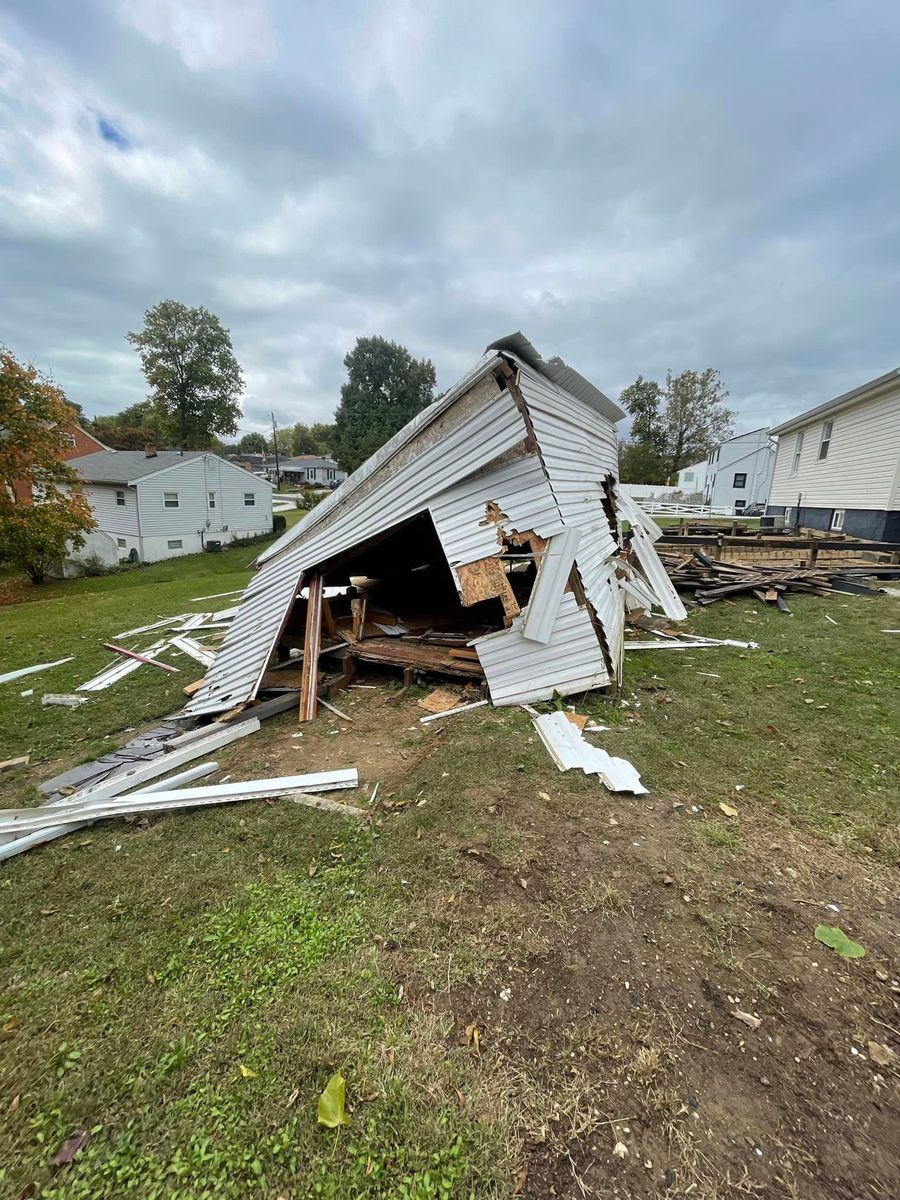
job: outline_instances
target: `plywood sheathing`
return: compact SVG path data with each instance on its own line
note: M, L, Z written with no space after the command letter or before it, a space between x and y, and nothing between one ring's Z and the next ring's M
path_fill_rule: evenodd
M490 556L474 562L457 566L456 571L461 590L460 599L462 605L468 607L489 599L500 599L507 622L519 614L520 608L507 577L501 556Z

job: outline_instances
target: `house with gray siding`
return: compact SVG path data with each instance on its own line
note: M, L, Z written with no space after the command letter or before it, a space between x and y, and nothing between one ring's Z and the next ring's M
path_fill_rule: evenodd
M149 562L201 552L212 544L272 532L272 484L212 453L203 451L176 451L144 452L107 450L72 459L69 464L77 471L100 530L115 539L120 558Z
M778 439L777 455L767 509L768 514L785 515L787 523L844 533L867 539L900 541L900 369L896 369L799 415L771 430Z
M706 504L718 507L726 507L735 515L754 504L764 504L768 497L775 459L775 447L767 428L760 428L731 438L723 442L710 453L707 464L704 499Z

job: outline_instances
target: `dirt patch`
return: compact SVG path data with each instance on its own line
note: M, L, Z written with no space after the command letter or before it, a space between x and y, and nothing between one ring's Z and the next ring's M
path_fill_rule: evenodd
M483 890L468 901L488 911L509 878L540 873L543 886L519 898L529 922L545 907L549 952L509 964L497 979L456 989L451 1002L458 1033L477 1023L494 1068L506 1079L521 1113L526 1196L770 1196L850 1197L896 1195L900 1186L900 1159L891 1130L897 1128L897 1069L878 1066L866 1054L869 1040L898 1044L897 985L889 956L896 931L895 882L887 874L802 836L768 813L747 814L739 851L727 854L704 848L691 826L706 826L710 815L657 798L648 802L606 795L600 787L563 815L556 804L528 798L496 817L546 831L530 863L510 869L479 852L486 869ZM843 961L813 938L817 923L840 923L868 949L862 960Z

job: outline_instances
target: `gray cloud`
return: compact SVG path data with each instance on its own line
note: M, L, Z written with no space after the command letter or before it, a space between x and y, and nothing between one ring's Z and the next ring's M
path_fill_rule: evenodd
M645 3L378 3L290 5L286 0L102 0L75 6L52 0L21 0L0 24L0 117L9 133L0 144L0 332L15 351L47 368L88 413L114 411L145 393L136 358L123 339L148 306L167 295L208 305L228 324L247 377L244 425L328 418L337 400L345 355L357 336L380 332L433 359L444 388L498 335L521 327L545 354L560 354L613 395L639 374L661 377L667 368L719 366L745 429L778 420L896 366L897 270L900 82L894 64L900 13L873 0L852 6L809 0L774 6Z

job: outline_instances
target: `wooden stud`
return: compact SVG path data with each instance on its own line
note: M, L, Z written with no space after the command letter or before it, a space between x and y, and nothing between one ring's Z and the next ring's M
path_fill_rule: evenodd
M308 596L300 695L299 720L303 722L315 719L317 707L317 689L318 661L321 644L322 624L322 609L324 577L320 572L310 578L308 586Z

